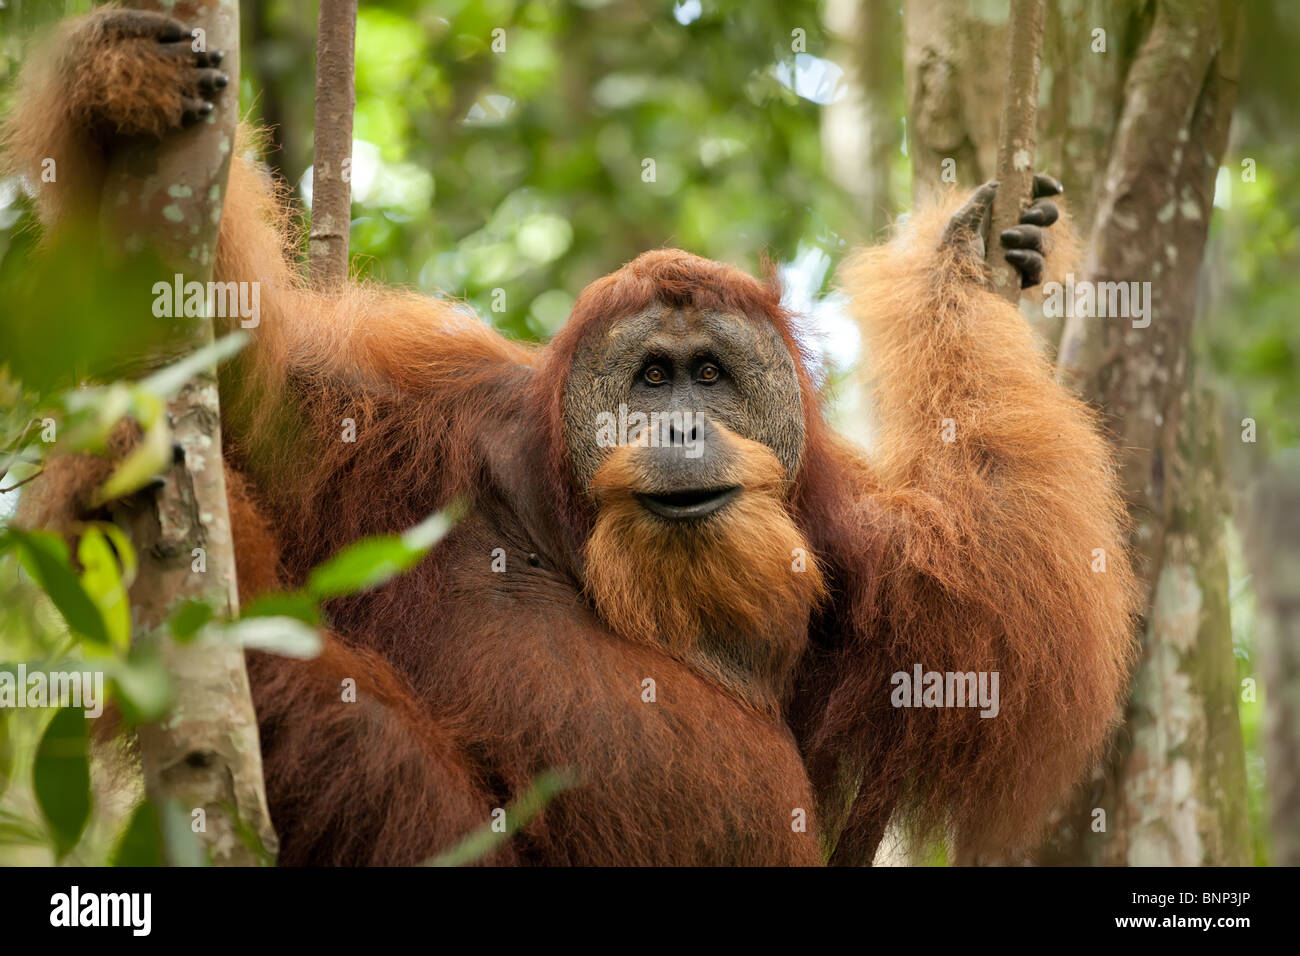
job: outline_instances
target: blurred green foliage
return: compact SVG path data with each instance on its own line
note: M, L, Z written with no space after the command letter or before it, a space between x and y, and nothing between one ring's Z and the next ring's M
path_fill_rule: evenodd
M792 31L803 30L808 54L825 57L828 47L818 3L798 0L707 3L693 23L678 23L672 3L621 0L574 3L452 0L446 3L392 2L362 4L357 30L353 258L363 273L466 299L507 333L522 338L548 338L566 318L573 298L586 284L649 248L670 245L757 270L762 253L791 260L802 241L838 255L849 206L822 169L819 135L822 107L783 86L773 68L794 62ZM280 172L296 187L310 162L313 4L274 0L245 6L244 35L275 35L273 49L247 56L240 103L260 122L282 122ZM654 160L654 182L643 181L644 161Z
M1208 318L1198 329L1200 348L1231 398L1231 408L1256 421L1259 441L1273 450L1295 446L1300 437L1300 325L1296 305L1300 298L1300 243L1296 234L1300 217L1300 148L1282 143L1267 141L1239 145L1238 159L1248 166L1226 167L1218 189L1224 203L1212 223L1211 251L1213 292ZM1249 169L1255 181L1242 181Z

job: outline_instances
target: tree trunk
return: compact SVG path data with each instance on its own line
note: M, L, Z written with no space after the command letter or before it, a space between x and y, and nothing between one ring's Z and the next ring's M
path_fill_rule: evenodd
M969 3L965 0L904 0L904 79L907 108L908 151L913 165L913 200L918 204L948 186L972 187L995 177L1000 105L1007 72L1006 56L1009 7Z
M194 827L203 846L216 864L251 865L261 861L240 835L251 831L271 854L277 848L264 793L258 731L242 651L238 646L199 641L178 645L167 636L167 613L176 602L188 598L208 601L218 613L236 614L238 609L233 550L225 489L216 372L210 368L192 378L168 405L174 440L183 452L164 476L164 484L150 504L119 512L139 556L138 576L130 591L134 633L157 637L176 699L165 720L139 728L139 742L147 796L160 808L174 800L197 822L201 809L205 828ZM210 279L238 111L238 5L235 0L166 2L156 0L128 5L167 13L207 32L193 42L224 51L223 66L233 81L212 120L170 137L160 145L140 144L116 159L107 177L101 214L107 229L121 237L127 248L151 248L186 281ZM198 319L184 348L192 350L213 342L212 322Z
M1142 659L1136 678L1126 729L1132 747L1119 771L1118 817L1111 822L1112 837L1123 836L1109 861L1138 865L1246 865L1249 861L1249 829L1244 752L1237 706L1238 687L1229 616L1227 564L1223 536L1228 509L1223 485L1222 448L1218 414L1209 392L1194 389L1183 407L1171 484L1173 511L1166 534L1165 554L1156 584Z
M1295 450L1277 455L1254 480L1243 509L1246 552L1254 582L1258 606L1259 659L1265 688L1264 711L1264 747L1267 773L1272 854L1269 864L1281 866L1300 866L1300 455Z
M1137 5L1109 0L1072 0L1052 4L1045 24L1039 102L1038 145L1039 169L1055 176L1065 185L1072 226L1083 236L1089 235L1114 132L1124 103L1124 82L1133 61L1140 28ZM1056 345L1062 330L1058 324L1050 340Z
M1137 319L1070 317L1058 360L1061 378L1104 409L1123 452L1124 477L1136 526L1134 537L1141 575L1151 589L1158 571L1170 504L1164 470L1173 453L1200 267L1205 244L1219 159L1224 152L1236 87L1237 24L1234 18L1220 25L1218 5L1230 5L1227 0L1198 0L1194 3L1158 3L1155 20L1126 82L1126 98L1089 247L1084 277L1091 282L1150 282L1150 315L1141 324Z
M1202 396L1186 396L1192 318L1219 160L1223 156L1236 89L1240 14L1229 0L1186 2L1158 2L1126 82L1124 101L1097 204L1084 278L1090 282L1151 282L1146 318L1068 318L1060 353L1059 375L1103 410L1121 455L1123 481L1132 521L1132 555L1149 597L1143 651L1126 724L1111 762L1083 793L1039 858L1055 863L1202 864L1245 862L1244 763L1236 712L1235 674L1224 593L1218 443L1208 438ZM1097 810L1105 810L1105 832L1096 832Z
M904 55L908 148L912 160L913 200L919 204L953 188L968 189L997 177L1001 111L1009 71L1008 52L1010 28L1016 15L1011 4L973 4L958 0L904 0ZM1051 79L1061 72L1059 6L1053 2L1043 30L1044 53L1037 64L1039 80L1036 139L1054 144L1045 126L1047 101L1054 87ZM1052 357L1062 327L1059 320L1045 317L1037 303L1025 298L1019 306L1039 335L1039 346ZM1039 160L1026 174L1047 170L1062 180L1071 195L1075 187L1065 171ZM1022 70L1034 71L1033 60L1018 64ZM1098 147L1104 151L1109 137ZM1055 38L1058 46L1046 47Z
M355 108L354 59L357 0L321 0L318 26L311 222L309 241L309 266L312 285L318 289L347 279L351 205L350 191L353 119Z

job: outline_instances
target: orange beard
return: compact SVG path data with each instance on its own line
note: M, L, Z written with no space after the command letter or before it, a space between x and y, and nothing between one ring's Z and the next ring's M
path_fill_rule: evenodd
M727 434L737 450L723 483L741 485L744 491L721 510L701 519L669 522L647 511L635 497L635 490L643 487L641 448L628 445L611 452L594 479L593 490L599 506L596 523L584 549L586 589L599 614L613 631L625 639L655 646L764 711L774 712L806 640L809 615L825 594L824 580L809 547L785 507L788 484L782 465L764 445Z

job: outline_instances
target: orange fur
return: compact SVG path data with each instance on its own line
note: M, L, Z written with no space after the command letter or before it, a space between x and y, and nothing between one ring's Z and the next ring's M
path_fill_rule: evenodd
M716 424L726 441L740 447L735 465L720 481L744 488L737 500L696 527L684 529L653 517L638 503L632 492L645 486L637 465L645 449L627 445L609 455L592 488L599 501L598 516L585 548L586 585L598 611L615 632L631 641L643 641L711 676L762 709L774 713L787 687L793 668L805 646L809 612L824 595L824 584L815 558L787 509L789 482L779 462L766 447L731 434Z
M854 816L859 824L889 815L875 794L901 794L899 810L921 828L951 823L963 856L1032 845L1054 804L1098 757L1119 715L1127 674L1134 660L1137 592L1126 554L1124 513L1110 449L1091 410L1057 385L1018 310L984 288L981 265L954 249L937 250L951 208L915 216L893 244L859 253L842 273L865 337L881 429L871 467L859 465L862 503L882 525L885 544L873 631L854 636L844 663L845 673L814 736L814 747L840 751L856 739L867 785ZM984 721L971 710L893 709L885 703L890 675L917 664L938 671L996 670L1001 674L1002 712ZM1107 570L1094 572L1095 549L1104 549ZM955 441L941 440L945 419L955 426Z
M31 528L45 528L71 535L85 514L94 507L94 493L112 474L115 462L124 458L137 444L141 435L140 427L132 420L122 420L109 433L103 455L57 455L46 461L39 476L19 498L16 520L19 525Z
M248 653L248 669L259 726L267 796L281 846L281 861L301 865L417 865L450 848L450 836L468 834L489 819L492 805L487 791L446 727L433 722L416 701L409 687L379 653L347 646L328 634L319 657L293 666L271 654ZM508 847L493 853L485 863L510 863L515 858ZM344 680L356 682L356 701L344 702Z

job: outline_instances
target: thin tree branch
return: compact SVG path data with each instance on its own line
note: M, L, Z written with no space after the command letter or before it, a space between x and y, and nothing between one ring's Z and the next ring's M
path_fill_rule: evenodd
M347 278L351 201L350 189L353 116L355 107L354 56L357 0L321 0L319 9L315 103L315 114L311 222L309 237L309 267L312 285L319 289Z
M990 284L993 289L1011 302L1017 302L1021 294L1018 271L1005 260L999 236L1003 230L1017 226L1022 211L1031 199L1035 157L1038 85L1045 10L1045 0L1012 0L1008 36L1009 75L1003 92L998 150L997 175L1000 185L994 203L987 258L990 268Z

